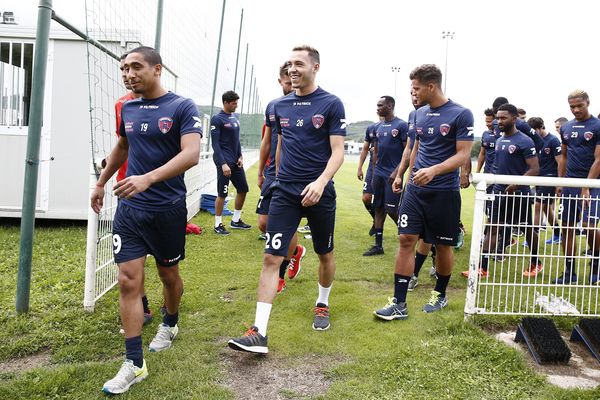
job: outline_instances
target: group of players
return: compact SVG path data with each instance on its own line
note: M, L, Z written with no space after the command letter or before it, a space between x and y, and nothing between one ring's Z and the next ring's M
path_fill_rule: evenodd
M125 338L126 359L115 377L104 384L103 392L120 394L149 375L142 348L144 262L148 253L154 256L163 286L165 310L162 322L148 349L159 352L170 347L178 332L178 311L184 285L179 274L179 262L185 258L185 232L186 218L184 172L198 162L202 129L195 103L165 90L159 82L163 63L154 48L140 47L129 52L122 61L123 79L136 96L122 104L118 143L108 157L90 201L95 212L101 212L105 184L127 159L127 175L114 186L114 194L120 198L113 227L114 258L119 268L120 310ZM331 328L329 300L335 274L334 239L336 199L333 177L343 163L346 119L342 100L318 86L315 79L320 67L320 52L309 46L295 47L280 71L279 81L285 95L267 104L258 178L261 193L257 208L259 227L266 237L263 264L260 272L254 324L241 336L228 341L229 348L254 353L268 353L267 329L274 300L286 270L292 279L299 271L299 262L307 250L297 244L297 227L304 216L311 227L313 248L319 259L317 292L312 328L319 331ZM374 316L386 320L408 318L407 296L417 265L435 244L437 281L430 299L422 308L427 314L448 306L446 291L453 268L453 248L459 240L461 200L459 189L468 185L474 119L471 111L446 97L441 88L442 74L436 65L424 64L410 72L414 110L407 123L394 116L394 99L384 95L376 105L381 120L375 131L377 155L372 179L374 196L372 214L376 244L365 255L382 254L383 225L387 213L398 224L399 244L394 270L393 297ZM239 142L239 122L234 114L238 97L233 91L223 94L223 111L210 122L219 192L214 232L226 235L221 214L230 179L238 191L231 228L250 229L240 218L247 188ZM600 169L600 158L596 161L595 147L600 133L600 122L587 112L589 100L583 91L568 96L575 119L562 125L563 153L567 150L566 176L596 178ZM537 174L539 131L517 132L518 110L506 101L495 109L497 130L503 134L495 140L494 172L501 174ZM566 270L559 283L576 281L571 259L567 258ZM570 208L582 206L580 198L566 201L563 216L577 214ZM526 188L495 186L490 190L512 192ZM585 199L597 194L583 187L580 194ZM539 270L539 261L532 254L532 270ZM563 229L563 243L569 241L569 229ZM575 226L575 218L564 226ZM404 185L406 169L411 171ZM532 250L538 245L531 240Z

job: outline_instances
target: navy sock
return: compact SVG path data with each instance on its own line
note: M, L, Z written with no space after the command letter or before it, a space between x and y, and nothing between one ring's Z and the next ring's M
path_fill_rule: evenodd
M149 304L148 300L146 295L145 294L142 298L142 302L144 311L144 313L148 314L150 313Z
M556 237L560 237L561 235L561 231L560 226L555 226L553 229L553 235Z
M573 271L573 265L574 259L572 258L566 258L565 261L565 274L566 276L570 276Z
M177 324L178 320L178 312L174 314L169 314L167 311L163 317L163 323L169 326L169 327L173 327Z
M427 254L424 255L418 252L416 252L415 257L415 262L414 275L418 277L421 268L427 258Z
M487 272L488 271L489 257L490 256L483 256L481 262L481 266L480 266L482 270Z
M383 247L383 229L377 229L376 227L375 232L375 245L379 247Z
M408 289L408 285L410 278L409 276L400 275L398 274L394 274L394 296L398 302L396 303L406 302L406 298Z
M135 366L141 368L143 364L143 358L142 339L141 335L134 337L125 339L126 358L132 361Z
M282 279L286 276L285 275L287 269L290 262L290 260L286 260L284 259L281 264L279 270L279 278Z
M440 293L442 297L446 297L446 289L448 285L451 275L442 275L438 273L437 278L438 276L437 282L436 280L435 291L436 291Z

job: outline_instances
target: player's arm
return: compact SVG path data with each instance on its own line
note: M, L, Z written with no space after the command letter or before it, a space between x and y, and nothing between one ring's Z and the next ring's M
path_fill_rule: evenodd
M363 179L363 166L369 151L369 147L370 145L368 141L364 141L362 149L359 158L357 174L358 179L361 180Z
M416 159L416 155L418 150L419 141L415 139L415 142L411 150L411 138L408 136L406 146L403 152L403 156L393 183L392 184L392 190L396 193L401 192L404 185L403 178L408 169L409 173L407 180L410 181L410 174L413 168Z
M485 163L485 150L483 146L482 146L478 155L477 162L477 167L476 172L479 174L482 168Z
M91 196L91 208L97 213L99 213L103 205L104 193L104 186L126 160L128 155L128 141L126 137L120 136L114 148L106 159L106 166L102 170L101 174L96 184L96 186Z
M216 164L222 168L223 174L227 177L231 176L231 171L224 158L220 143L221 129L219 121L212 119L211 122L211 132L210 130L211 138L211 146L213 150L213 156Z
M464 189L469 187L470 183L469 178L470 173L471 175L472 165L471 160L470 155L470 153L468 158L461 168L460 175L460 187Z
M280 159L282 142L282 135L280 134L278 134L278 138L276 152L275 158L276 174L277 174L279 167L280 163Z
M566 169L568 153L568 148L567 144L563 143L561 145L561 154L560 156L562 160L563 161L558 163L558 177L565 177L566 175ZM556 192L557 196L560 196L562 192L562 188L563 187L559 186L556 188ZM562 137L562 132L561 135Z
M388 179L392 186L392 190L396 192L393 185L396 178L399 174L402 180L404 175L408 167L410 158L410 137L407 136L406 142L403 142L403 151L401 159L397 166L394 170L390 175ZM400 191L401 187L399 187L398 192Z
M243 155L241 145L241 140L238 140L237 145L237 166L240 168L244 167L243 166Z
M528 169L522 176L539 176L539 161L538 157L534 155L533 157L526 158L525 161ZM508 193L513 193L519 186L515 184L511 184L506 187L505 191Z
M594 157L594 161L588 173L587 179L597 179L600 174L600 143L595 148ZM582 198L589 198L590 196L589 191L589 187L583 187L581 193Z
M331 149L331 155L324 170L317 180L310 183L305 187L301 194L303 196L302 205L306 207L311 206L319 202L324 189L327 184L334 176L344 161L344 142L345 136L339 135L330 135L329 137Z
M262 188L262 184L264 181L264 169L270 153L271 149L271 127L263 125L263 136L261 142L259 155L258 174L258 186Z
M436 176L449 173L456 170L460 167L464 166L469 159L472 145L472 141L468 140L460 140L456 142L456 153L454 155L443 162L427 168L422 168L415 172L413 179L413 184L421 186L425 185L428 183Z
M201 136L195 132L182 133L180 140L181 151L164 165L143 175L134 176L130 176L122 180L115 185L114 195L121 197L130 198L136 194L142 192L155 183L164 181L182 174L187 170L195 165L199 162L200 150Z

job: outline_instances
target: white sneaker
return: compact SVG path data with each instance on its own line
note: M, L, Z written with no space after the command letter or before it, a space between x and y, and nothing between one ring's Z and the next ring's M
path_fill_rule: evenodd
M126 392L130 387L130 386L143 380L148 376L148 372L145 359L141 368L134 365L132 360L126 359L123 363L120 369L114 378L104 383L102 391L108 394L120 394Z
M171 347L172 342L178 334L178 326L170 327L162 322L158 328L157 334L151 342L148 349L152 352L158 352L166 349Z

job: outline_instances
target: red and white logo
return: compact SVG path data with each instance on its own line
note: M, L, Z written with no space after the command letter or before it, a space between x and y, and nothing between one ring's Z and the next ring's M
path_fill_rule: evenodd
M545 148L544 151L546 154L550 154L551 153L551 149L549 148Z
M392 129L391 133L393 137L396 137L398 134L400 132L396 129Z
M312 117L312 123L315 128L315 129L319 129L324 124L325 120L324 116L320 114L317 114Z
M509 154L513 154L516 150L518 148L514 145L509 145L508 150Z
M593 137L593 133L589 131L588 131L584 133L584 137L586 141L588 141L592 139Z
M158 120L158 126L160 131L164 134L168 133L170 130L173 124L173 119L169 117L163 117Z
M450 125L448 124L441 124L439 128L440 132L442 136L446 136L450 131Z

